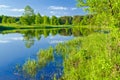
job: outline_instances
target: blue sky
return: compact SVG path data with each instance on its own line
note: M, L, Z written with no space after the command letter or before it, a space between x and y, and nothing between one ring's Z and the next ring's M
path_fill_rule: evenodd
M39 13L38 12L42 15L53 16L51 15L61 16L70 15L68 16L78 15L82 15L86 14L81 8L77 8L76 5L76 0L0 0L0 15L16 16L21 16L24 11L24 7L27 5L29 5L33 8L35 13Z

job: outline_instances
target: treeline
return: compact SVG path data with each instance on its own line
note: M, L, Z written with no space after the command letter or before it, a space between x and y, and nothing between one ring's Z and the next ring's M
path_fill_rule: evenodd
M0 15L0 23L4 23L2 24L9 23L15 23L19 22L20 17L19 19L19 17L15 17L7 16L2 15L1 17Z
M4 15L0 16L0 23L5 24L9 24L13 23L25 25L32 25L36 24L37 25L41 24L56 25L81 25L79 24L83 25L87 25L89 23L89 19L93 16L92 15L88 15L82 16L78 15L74 16L63 16L59 17L53 16L50 17L46 16L41 16L41 14L39 13L35 14L33 9L29 6L26 6L24 10L24 12L22 16L21 17L17 17L5 16Z
M87 25L89 22L89 17L91 16L82 16L78 15L74 16L66 16L58 17L54 16L50 17L46 16L41 16L39 12L38 14L35 14L31 16L27 17L23 16L19 17L3 16L5 15L0 16L0 23L5 24L15 23L18 24L29 25L38 24L36 25L40 24L44 24L57 25L73 25L71 24L76 25L81 25L79 24L83 25Z

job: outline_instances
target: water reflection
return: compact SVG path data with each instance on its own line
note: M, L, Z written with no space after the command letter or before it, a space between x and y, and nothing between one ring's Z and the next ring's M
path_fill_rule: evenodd
M4 43L5 44L0 44L0 68L1 70L0 75L0 79L10 80L8 79L10 78L13 80L28 80L32 79L37 80L41 79L48 80L50 79L51 80L55 77L54 76L58 78L62 75L63 71L63 67L62 62L63 64L62 58L60 55L56 55L55 52L53 56L55 58L52 60L49 59L49 56L47 59L43 59L47 62L46 63L42 68L35 67L37 68L37 72L34 73L35 76L33 77L31 77L31 75L26 74L23 69L22 65L24 64L25 60L27 61L29 57L33 56L32 59L37 59L36 57L36 53L38 53L39 49L45 49L51 46L53 47L58 43L62 43L75 37L80 36L85 36L92 32L93 31L85 29L77 28L58 28L54 29L32 29L14 30L9 30L1 31L0 36L0 43ZM7 65L6 66L5 70L2 70L4 66L2 65ZM16 70L13 70L13 66L15 67L16 64L18 64L14 69ZM45 58L46 56L46 55L42 57ZM3 77L8 76L5 78ZM43 64L44 63L40 64L43 65ZM5 56L8 55L10 56ZM45 61L40 61L43 62ZM2 66L2 69L1 67Z
M25 43L26 47L29 48L33 45L34 45L35 40L40 40L42 35L45 37L43 38L46 38L50 35L54 36L58 34L62 36L71 36L72 35L76 37L79 36L87 35L91 33L93 30L90 30L86 28L58 28L54 29L29 29L23 30L25 29L21 30L12 30L2 31L1 34L4 34L17 33L23 34L23 39ZM0 43L6 43L9 41L0 41ZM55 41L53 42L53 41L51 43L61 42L63 41ZM17 40L18 39L22 39L21 37L19 38L12 38Z
M33 45L34 45L35 40L40 40L42 35L46 38L50 35L54 36L58 34L62 36L69 36L74 35L72 36L80 36L81 34L82 33L78 33L77 35L76 34L77 31L76 31L71 28L61 28L63 29L60 28L58 29L33 29L27 30L29 29L25 30L16 30L8 31L10 30L6 31L2 31L1 33L3 34L16 33L24 34L23 35L23 39L25 43L26 47L29 48ZM56 41L52 41L51 43L54 43L61 42L63 41L58 41L60 40ZM0 43L6 43L9 41L0 41ZM17 40L18 39L22 39L21 37L19 38L12 38Z
M51 59L44 59L46 60L46 64L44 64L44 60L39 66L41 66L43 67L39 67L38 66L39 65L35 65L38 63L34 64L34 65L26 63L22 66L20 65L16 65L16 67L14 71L14 75L16 75L18 79L19 78L21 80L32 80L30 79L35 80L53 80L54 78L58 79L63 75L63 71L64 67L63 69L63 63L62 56L58 55L55 53L54 54L54 59L53 60ZM31 62L29 60L29 58L27 62ZM37 67L35 67L33 66L37 66Z

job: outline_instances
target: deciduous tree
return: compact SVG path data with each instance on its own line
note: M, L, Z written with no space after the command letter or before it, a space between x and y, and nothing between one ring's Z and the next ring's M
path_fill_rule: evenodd
M85 8L88 12L89 11L90 14L94 14L94 16L92 20L96 23L94 24L109 25L107 26L112 25L117 25L118 26L119 25L120 27L120 0L77 0L78 2L78 6L81 7Z
M35 17L35 24L42 24L43 20L42 21L42 17L39 12Z
M26 25L30 25L35 23L35 17L34 10L28 5L24 8L24 12L23 15L20 19L21 23Z

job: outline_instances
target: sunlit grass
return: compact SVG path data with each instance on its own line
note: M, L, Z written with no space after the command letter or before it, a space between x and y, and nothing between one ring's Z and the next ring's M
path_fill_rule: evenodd
M48 63L53 60L54 60L54 56L53 54L55 51L58 55L62 55L63 59L63 61L64 71L62 75L64 75L59 79L62 80L100 80L119 80L120 78L120 32L118 28L112 28L107 31L111 31L109 33L101 32L95 32L86 36L78 37L74 39L64 43L59 43L54 50L51 46L49 49L45 50L41 50L38 52L37 59L36 61L32 60L29 60L24 64L23 69L25 71L32 76L35 71L36 68L39 69L43 68ZM55 76L53 76L54 80L56 79ZM32 74L31 71L31 70L34 70ZM28 67L25 66L27 65Z
M28 75L32 77L35 77L38 71L49 63L49 62L54 60L53 49L51 46L50 48L49 48L46 50L40 50L37 55L37 60L32 59L28 59L25 63L24 62L23 69L25 76Z
M73 80L71 79L80 80L119 80L120 78L120 46L118 46L120 41L120 33L118 29L113 29L110 34L98 33L94 33L86 37L80 38L81 39L77 38L81 41L78 41L78 43L81 43L80 48L80 50L75 52L75 51L66 49L70 47L72 46L65 44L61 45L63 46L66 46L64 50L64 48L62 48L60 44L59 46L61 49L57 51L63 54L65 52L67 56L66 56L63 65L64 63L64 74L62 78L60 79L69 80ZM72 40L74 41L70 43L74 43L75 40ZM74 45L73 48L75 48ZM67 52L69 53L66 53Z
M9 30L10 28L17 29L43 29L50 28L48 29L53 28L70 28L74 26L70 25L49 25L45 24L35 25L24 25L12 23L13 24L0 24L0 28L1 30L1 26L5 29Z
M43 67L48 63L50 62L48 61L52 61L54 58L53 52L53 48L51 46L49 49L45 50L41 50L38 52L37 59L38 63L38 67L42 68Z
M29 76L34 77L36 75L37 71L37 62L34 60L29 59L24 63L23 68L23 72L24 70L25 74L31 75Z

